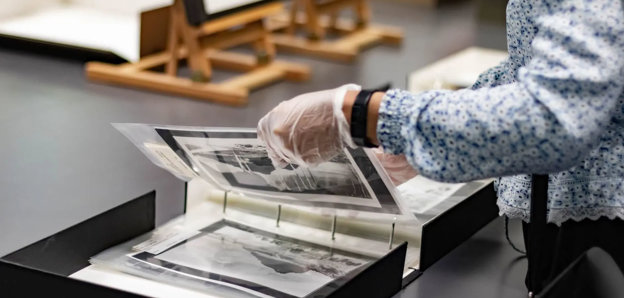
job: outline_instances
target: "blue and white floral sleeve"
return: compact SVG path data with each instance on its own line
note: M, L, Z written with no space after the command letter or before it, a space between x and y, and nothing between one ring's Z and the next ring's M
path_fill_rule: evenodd
M530 54L525 65L517 69L513 84L496 84L492 87L451 91L432 91L415 94L396 89L387 92L380 107L377 131L379 141L385 150L392 153L405 153L410 163L424 176L441 181L454 182L524 173L542 173L569 168L581 160L592 148L616 112L621 114L619 98L624 84L624 30L622 1L594 0L535 1L532 8L535 32L530 45Z
M498 65L491 68L479 75L477 81L472 85L471 89L475 89L474 90L486 87L493 87L506 84L511 83L513 78L511 74L510 75L509 59L506 59Z

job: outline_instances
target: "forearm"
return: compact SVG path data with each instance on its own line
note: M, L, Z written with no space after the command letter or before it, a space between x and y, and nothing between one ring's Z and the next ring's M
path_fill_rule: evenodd
M388 92L376 92L369 101L367 124L367 136L371 143L382 146L395 154L405 154L412 165L422 174L433 179L452 182L532 172L545 172L569 167L583 157L601 133L604 120L610 118L608 111L622 90L618 87L604 88L609 82L593 82L594 86L585 82L567 82L573 86L586 86L585 95L572 100L564 95L551 94L541 100L534 97L540 89L551 90L550 85L558 82L544 82L547 86L537 86L529 87L525 84L517 83L491 88L455 91L434 91L415 94L396 89ZM345 94L342 110L349 124L351 120L351 109L359 91L350 91ZM573 115L590 115L581 130ZM603 108L595 109L584 102L604 102ZM555 113L551 107L559 104L577 108L560 109Z
M459 182L490 177L496 177L527 173L544 173L560 171L575 165L596 145L611 114L621 88L605 89L599 84L589 90L582 92L578 98L573 99L567 94L552 94L537 98L533 94L545 94L519 83L477 90L445 91L435 91L415 94L399 90L392 90L387 93L379 112L379 141L384 148L396 153L404 153L412 165L424 176L438 181ZM599 106L587 104L596 102L604 103Z

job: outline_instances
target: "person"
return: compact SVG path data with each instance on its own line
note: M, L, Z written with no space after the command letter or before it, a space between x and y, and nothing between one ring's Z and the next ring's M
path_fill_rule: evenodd
M362 91L359 86L351 84L333 89L303 94L281 103L258 122L258 133L276 167L290 162L313 167L346 148L358 145L379 146L388 154L404 155L406 160L421 176L444 182L462 182L491 177L499 177L495 183L498 198L497 203L501 214L524 220L526 229L530 215L531 174L548 174L548 241L543 246L549 249L550 262L539 266L546 276L552 276L590 246L600 246L613 255L620 267L624 267L624 113L624 13L622 1L602 0L509 0L507 8L507 37L509 57L499 65L482 74L472 87L455 91L437 90L415 93L397 89L381 92ZM532 284L529 289L540 289L544 284ZM360 113L364 105L366 113Z

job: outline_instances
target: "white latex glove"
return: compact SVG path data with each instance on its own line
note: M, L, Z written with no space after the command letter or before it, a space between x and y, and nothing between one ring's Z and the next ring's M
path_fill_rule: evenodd
M350 129L342 110L345 93L349 90L361 90L359 85L349 84L333 89L303 94L281 103L259 121L257 129L259 139L266 144L268 154L276 168L284 168L289 162L303 166L315 166L332 158L342 151L345 146L355 147L350 135Z
M376 148L371 149L384 168L386 172L391 179L395 186L397 186L405 182L418 175L418 173L409 163L406 158L403 154L399 155L395 155L384 153L381 148Z

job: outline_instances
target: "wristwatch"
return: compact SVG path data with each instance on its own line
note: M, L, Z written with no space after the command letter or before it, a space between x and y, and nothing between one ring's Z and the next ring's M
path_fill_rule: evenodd
M355 144L359 146L369 147L378 147L371 143L366 136L367 132L367 127L368 105L372 96L375 92L382 91L378 89L372 90L361 90L357 95L354 103L352 108L350 128L351 136Z

